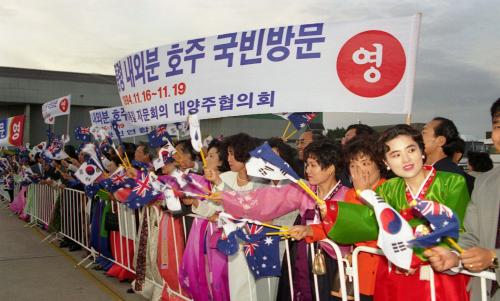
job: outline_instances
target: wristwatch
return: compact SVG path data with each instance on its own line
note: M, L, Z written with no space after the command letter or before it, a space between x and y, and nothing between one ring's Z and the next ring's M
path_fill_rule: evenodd
M498 259L496 255L496 252L493 250L491 251L492 255L492 259L491 264L490 266L494 269L498 269L499 267Z

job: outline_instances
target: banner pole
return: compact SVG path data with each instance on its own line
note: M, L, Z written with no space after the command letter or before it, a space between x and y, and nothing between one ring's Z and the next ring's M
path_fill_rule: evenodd
M406 115L405 122L407 125L411 125L412 120L412 116L411 113L409 113Z
M69 137L70 121L70 114L67 115L67 120L66 135L66 139L70 138Z
M414 95L414 88L416 73L416 62L418 50L422 13L417 13L414 17L412 26L411 31L410 50L408 64L409 68L406 89L406 110L408 113L406 117L406 124L410 125L411 121L411 117L412 107Z

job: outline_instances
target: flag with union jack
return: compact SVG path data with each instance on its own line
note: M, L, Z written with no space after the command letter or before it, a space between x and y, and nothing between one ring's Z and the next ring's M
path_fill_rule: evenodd
M247 223L245 226L236 231L236 235L242 240L244 241L243 250L249 267L256 280L257 278L279 276L281 275L281 268L279 254L279 245L280 237L275 235L271 236L266 236L266 233L271 232L276 230L255 224Z
M414 247L418 247L425 248L434 246L441 242L444 237L449 237L457 239L459 234L460 223L457 217L450 208L443 204L434 201L426 200L417 200L417 204L412 208L418 213L426 220L427 220L432 231L428 234L420 236L413 240L409 241L409 244Z
M148 141L150 146L154 148L159 147L161 147L167 144L172 145L173 145L172 139L168 132L167 126L166 125L162 125L148 133Z
M112 193L113 193L119 189L124 187L129 188L135 185L135 181L131 178L126 175L126 171L125 170L121 165L115 172L106 179L100 182L102 188Z
M160 196L160 192L154 189L152 184L151 179L148 173L139 172L138 176L135 180L134 186L132 186L132 189L127 199L127 206L131 208L131 209L135 209L146 205Z
M76 141L77 140L85 142L89 142L91 141L91 137L90 128L88 127L78 126L80 127L76 127L74 133Z
M289 120L295 128L297 131L301 129L311 123L318 115L318 113L312 112L298 112L296 113L285 113L279 114L277 115L281 117Z

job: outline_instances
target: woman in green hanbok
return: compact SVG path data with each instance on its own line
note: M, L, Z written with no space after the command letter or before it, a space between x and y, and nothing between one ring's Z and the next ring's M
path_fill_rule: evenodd
M412 207L418 200L430 200L444 204L452 210L461 222L463 220L466 208L469 201L469 196L465 180L461 175L437 171L431 166L423 166L424 158L422 137L418 131L407 125L398 125L385 131L379 138L378 146L387 168L392 170L397 177L390 179L378 187L376 192L391 206L396 209L415 231L423 231L425 222L421 217L414 214ZM430 283L427 279L425 270L429 268L427 259L422 254L424 250L419 248L414 248L412 262L410 270L402 270L391 264L385 258L380 262L377 272L374 300L430 300ZM378 236L378 225L373 210L368 206L336 201L327 204L322 223L325 231L330 239L341 244L351 244L365 241L376 240ZM436 300L469 300L466 288L468 278L463 275L451 275L435 273ZM297 238L311 233L307 229L297 229ZM295 228L289 231L294 232Z

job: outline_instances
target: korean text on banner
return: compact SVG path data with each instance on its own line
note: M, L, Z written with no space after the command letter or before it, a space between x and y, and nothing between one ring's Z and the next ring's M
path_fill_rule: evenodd
M153 128L153 127L131 122L129 117L132 113L128 113L122 105L118 107L114 107L92 110L90 112L90 119L93 127L104 129L110 136L113 140L117 138L115 133L112 129L111 121L116 121L120 132L120 136L123 138L145 135L149 133ZM170 135L177 136L180 130L175 125L171 125L166 128Z
M351 23L320 23L293 25L228 33L206 38L199 38L168 45L151 48L132 54L116 62L114 67L119 94L125 110L131 113L130 119L133 124L154 125L184 121L189 114L196 114L202 119L241 115L284 112L362 112L408 114L411 110L416 52L420 20L420 15L408 17Z
M22 146L23 142L24 127L25 115L18 115L20 116L15 116L8 118L0 120L0 146Z
M54 117L70 114L71 102L71 95L67 95L47 102L42 105L42 115L44 119L46 124L53 124Z

